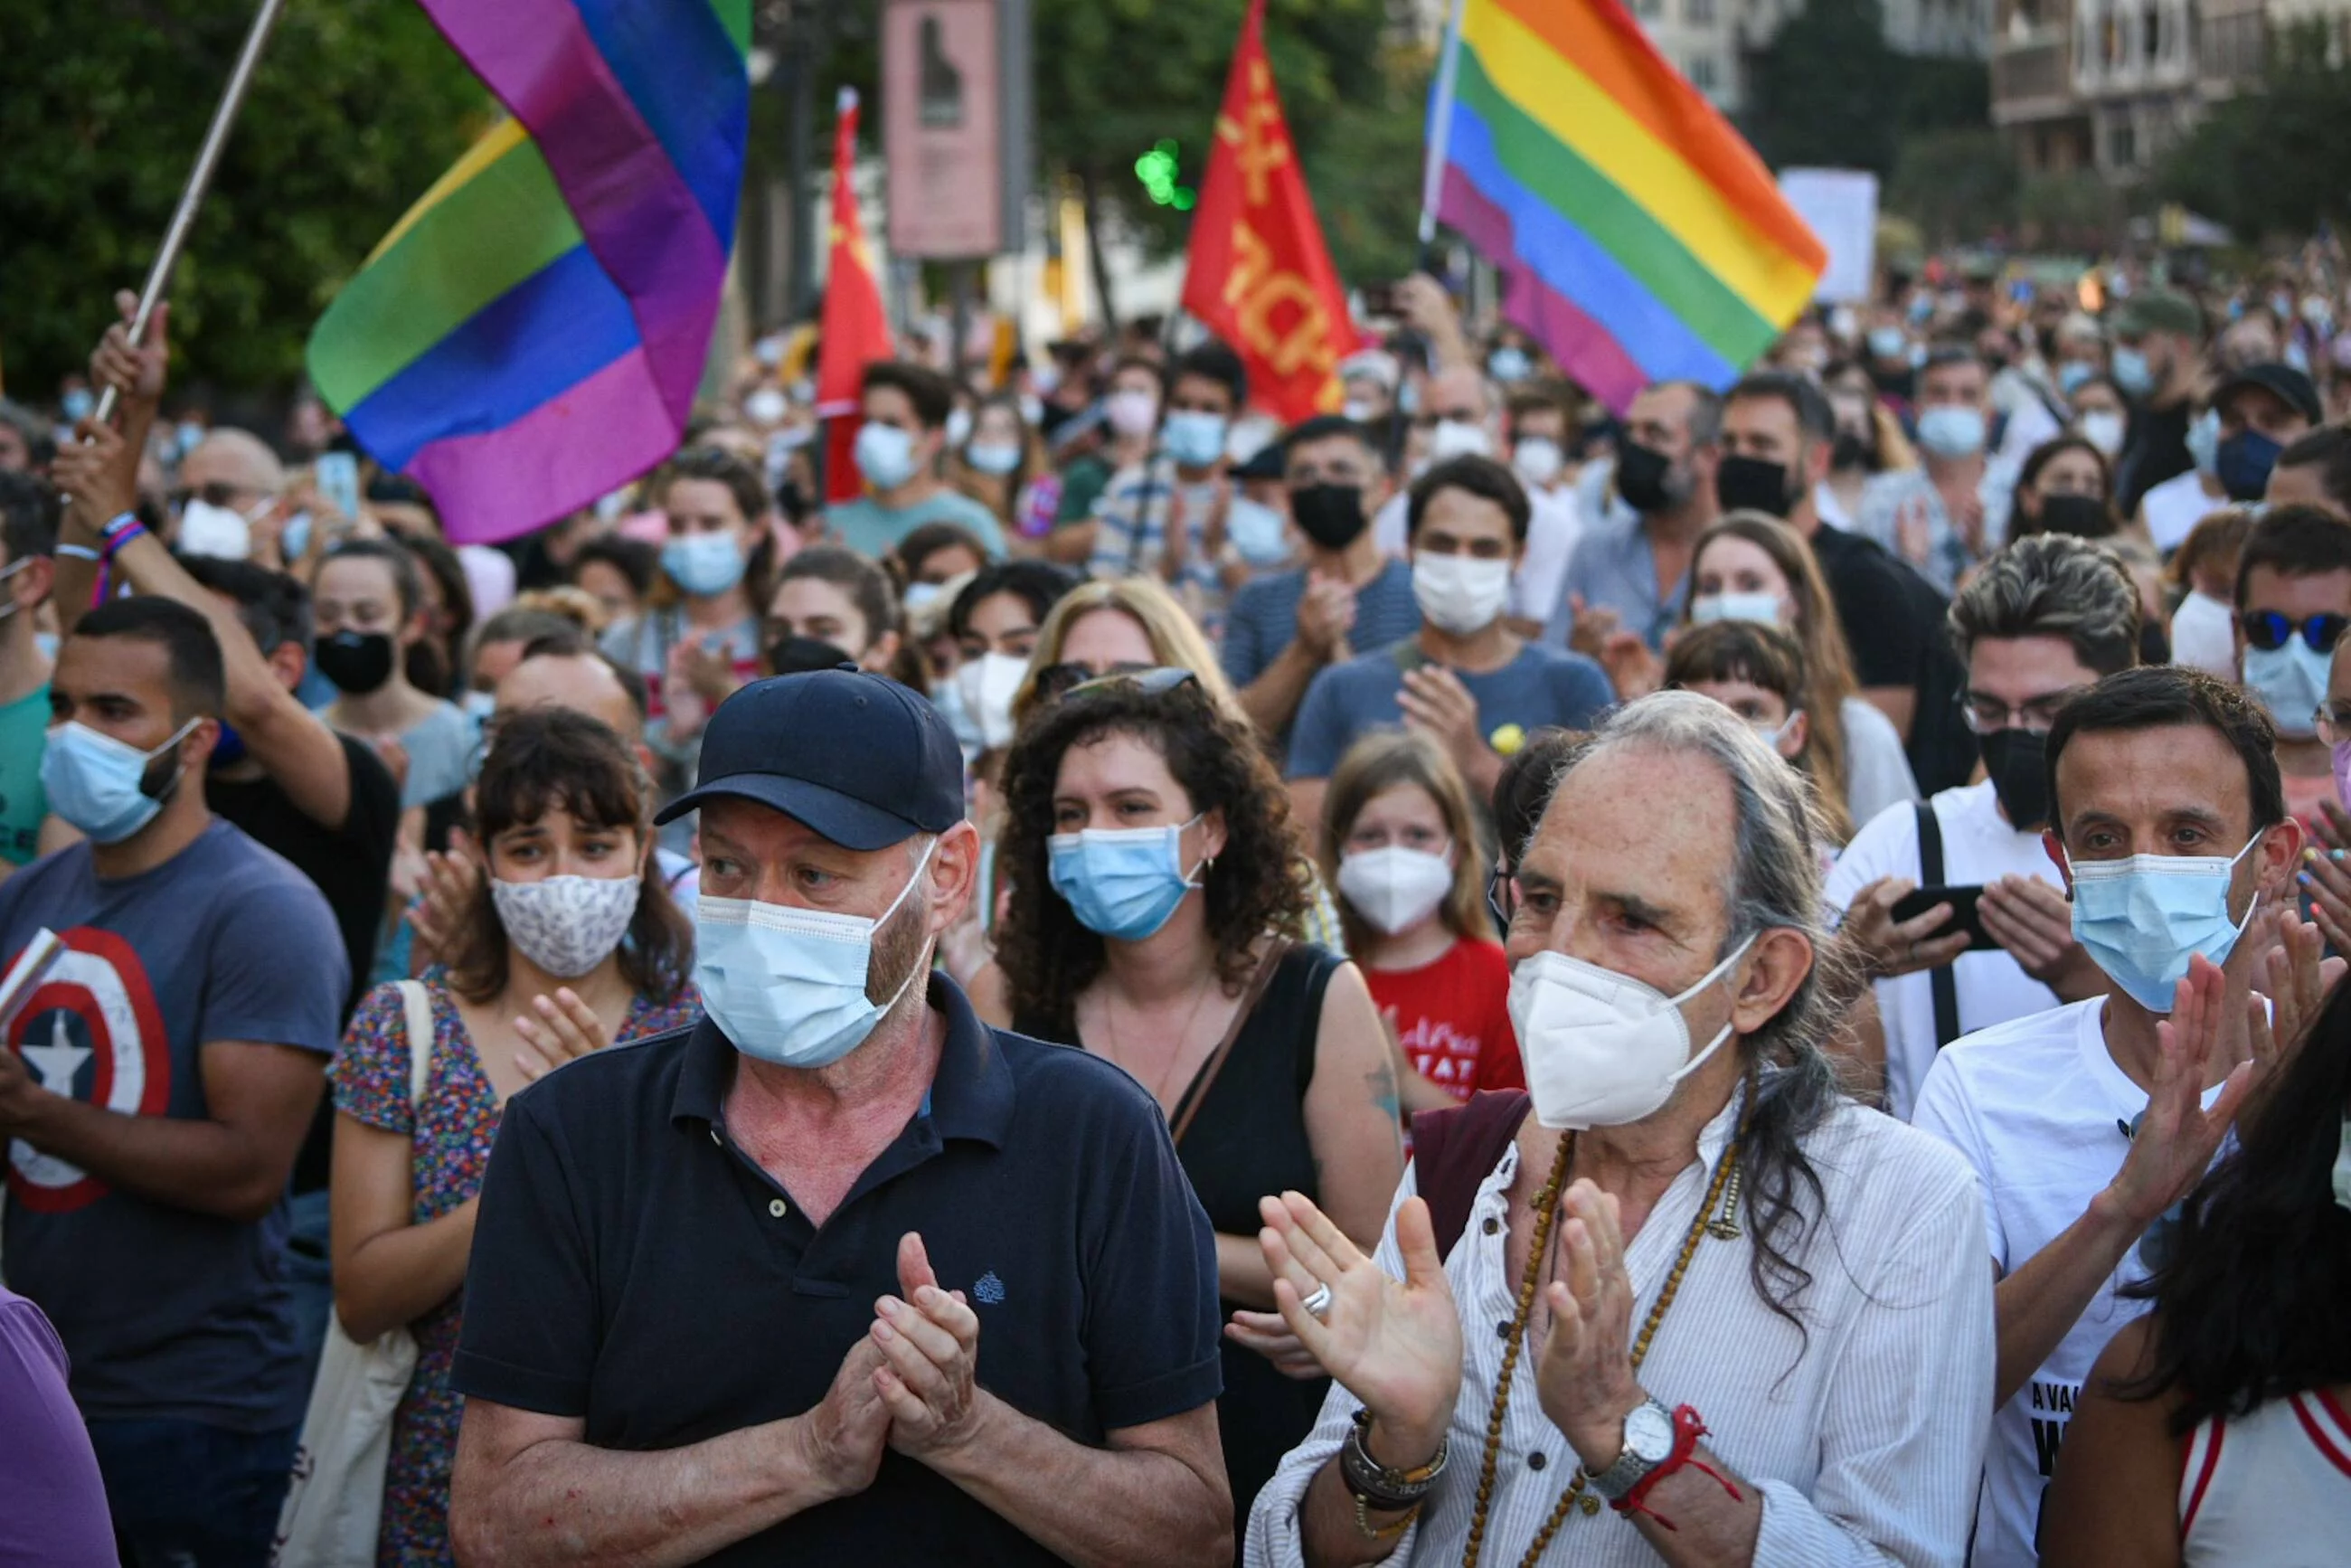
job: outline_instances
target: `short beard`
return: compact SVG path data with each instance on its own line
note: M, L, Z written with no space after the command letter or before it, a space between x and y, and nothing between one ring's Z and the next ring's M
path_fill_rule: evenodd
M898 911L873 933L869 955L867 1000L885 1008L900 996L902 986L911 994L914 989L908 981L918 967L926 963L930 939L925 930L930 905L927 888L911 891Z

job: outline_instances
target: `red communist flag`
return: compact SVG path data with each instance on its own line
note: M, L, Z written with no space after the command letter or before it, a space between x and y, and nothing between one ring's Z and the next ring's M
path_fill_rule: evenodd
M1280 104L1263 45L1262 0L1251 0L1216 125L1216 136L1194 217L1183 306L1238 351L1247 366L1252 400L1290 423L1339 408L1343 397L1336 366L1360 344L1322 235Z
M816 410L827 431L826 488L829 502L853 499L862 492L863 480L852 455L859 424L861 378L867 364L892 357L893 343L863 232L852 182L860 106L855 90L843 88L839 99L827 287L821 314Z

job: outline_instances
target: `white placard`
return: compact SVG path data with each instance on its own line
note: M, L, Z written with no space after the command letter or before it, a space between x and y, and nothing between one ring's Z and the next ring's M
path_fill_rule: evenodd
M1815 298L1828 302L1865 302L1872 297L1876 223L1878 205L1878 180L1868 172L1835 169L1795 168L1783 171L1778 179L1782 194L1821 239L1828 253L1827 267L1816 288Z

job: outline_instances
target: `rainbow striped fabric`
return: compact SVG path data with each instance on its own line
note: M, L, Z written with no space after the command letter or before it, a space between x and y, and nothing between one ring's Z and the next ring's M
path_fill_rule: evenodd
M1767 168L1719 113L1660 56L1618 0L1463 0L1456 46L1432 93L1430 146L1443 157L1437 214L1508 274L1504 312L1542 341L1567 373L1620 413L1644 384L1682 378L1719 388L1731 382L1805 307L1827 262L1823 246L1782 197Z
M473 543L512 537L569 513L667 458L681 438L705 365L733 238L749 114L750 0L423 0L426 12L513 116L492 129L402 218L319 319L308 348L308 369L322 395L381 465L413 476L434 498L451 539Z

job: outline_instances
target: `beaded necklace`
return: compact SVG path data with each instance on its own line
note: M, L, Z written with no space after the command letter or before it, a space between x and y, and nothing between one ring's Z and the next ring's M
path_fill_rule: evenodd
M1507 1339L1489 1421L1462 1568L1478 1568L1499 1464L1506 1411L1515 1368L1524 1344L1532 1306L1544 1275L1550 1271L1549 1245L1577 1137L1571 1130L1562 1138L1545 1184L1535 1196L1536 1225ZM1702 1236L1710 1233L1725 1240L1740 1235L1734 1214L1739 1194L1737 1171L1738 1133L1727 1146L1668 1277L1630 1350L1630 1364L1637 1372L1662 1320L1673 1301ZM1533 1568L1573 1507L1591 1516L1600 1512L1602 1499L1585 1490L1587 1478L1581 1465L1520 1561L1520 1568ZM1729 1196L1719 1218L1714 1217L1728 1187ZM1745 1131L1742 1113L1739 1133Z

